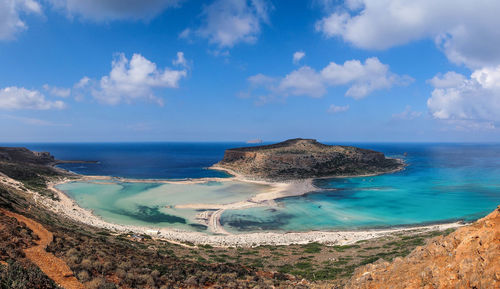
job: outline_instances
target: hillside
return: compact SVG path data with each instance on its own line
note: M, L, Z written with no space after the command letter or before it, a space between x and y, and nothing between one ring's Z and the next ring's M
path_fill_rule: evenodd
M394 171L402 168L403 164L398 160L385 157L383 153L375 151L348 146L328 145L322 144L312 139L303 139L297 138L270 145L245 147L226 150L224 157L220 162L212 167L216 169L225 169L248 178L275 180L286 180L310 178L341 176L352 176L384 173Z
M422 247L418 247L408 256L404 258L397 258L392 262L380 261L357 269L353 277L346 287L351 288L489 288L500 288L500 206L497 209L484 218L477 221L473 224L463 227L445 237L438 237L432 240Z

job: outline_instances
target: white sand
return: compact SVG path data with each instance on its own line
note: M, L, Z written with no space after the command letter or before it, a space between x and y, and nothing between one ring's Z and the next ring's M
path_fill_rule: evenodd
M224 247L233 246L242 246L246 247L262 245L278 245L301 244L316 242L332 245L341 245L352 244L358 241L385 236L401 232L417 232L439 230L458 227L464 225L459 222L425 226L408 227L379 230L351 231L319 231L278 233L280 232L267 232L236 234L229 234L220 226L217 211L211 215L210 222L218 222L213 226L218 234L213 235L197 232L189 232L167 228L161 228L123 225L106 222L88 210L81 208L70 198L62 192L53 187L57 184L76 180L74 179L65 179L58 182L49 184L49 188L59 195L60 201L52 200L35 192L27 190L38 204L46 207L56 213L82 223L120 233L134 232L138 234L144 234L174 242L190 242L196 244L207 244ZM4 176L0 175L0 182L18 189L22 188L23 184ZM282 195L282 190L262 196L256 195L256 200L270 200L269 196ZM110 177L83 177L78 180L110 180Z

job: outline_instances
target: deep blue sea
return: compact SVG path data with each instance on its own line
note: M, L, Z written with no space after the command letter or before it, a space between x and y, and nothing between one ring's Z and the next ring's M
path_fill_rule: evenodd
M225 211L220 221L229 231L238 232L266 230L302 231L306 230L345 229L440 222L455 220L473 220L485 215L500 204L500 144L462 144L348 143L355 146L381 151L388 156L402 158L409 165L405 170L392 174L370 177L324 179L315 181L319 191L302 196L277 200L278 206ZM228 177L225 173L205 169L223 158L225 149L247 145L242 143L102 143L98 144L8 144L9 146L21 145L37 151L50 151L57 159L74 160L97 160L98 164L66 164L62 167L80 174L117 176L131 178L175 179L209 177ZM130 195L141 193L134 187L134 193L126 192L129 203L149 196L148 205L164 193L149 193L132 199ZM136 218L141 221L158 218L145 218L141 212L127 212L128 218ZM119 198L121 190L115 189L113 198ZM207 190L205 194L217 194L214 189ZM80 186L76 199L84 193ZM158 200L159 203L166 204L169 200ZM223 196L228 199L227 188ZM93 199L97 205L100 199ZM145 205L137 203L137 208ZM177 214L170 210L167 214Z

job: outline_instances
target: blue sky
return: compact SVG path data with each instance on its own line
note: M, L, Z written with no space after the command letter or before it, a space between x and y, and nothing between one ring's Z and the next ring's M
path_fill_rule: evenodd
M273 141L296 137L314 138L325 141L385 142L444 141L500 141L500 49L499 21L494 13L500 9L499 1L444 1L364 0L334 1L222 0L200 1L155 0L145 1L89 0L0 0L0 142L156 141L243 141L256 138Z

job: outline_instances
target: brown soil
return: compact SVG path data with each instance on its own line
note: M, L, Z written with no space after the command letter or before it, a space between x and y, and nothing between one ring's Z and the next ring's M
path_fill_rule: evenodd
M46 247L52 242L53 238L52 233L45 229L42 225L35 221L24 216L9 211L1 210L5 215L16 218L20 222L25 223L40 239L36 241L37 245L23 250L27 258L35 264L50 278L59 285L67 289L83 289L86 287L76 279L73 273L66 263L52 254L45 251Z
M472 224L461 228L445 237L438 237L429 241L426 246L418 247L408 256L404 258L397 258L392 262L377 262L357 269L354 275L346 287L351 288L479 288L500 288L500 205L494 212Z

